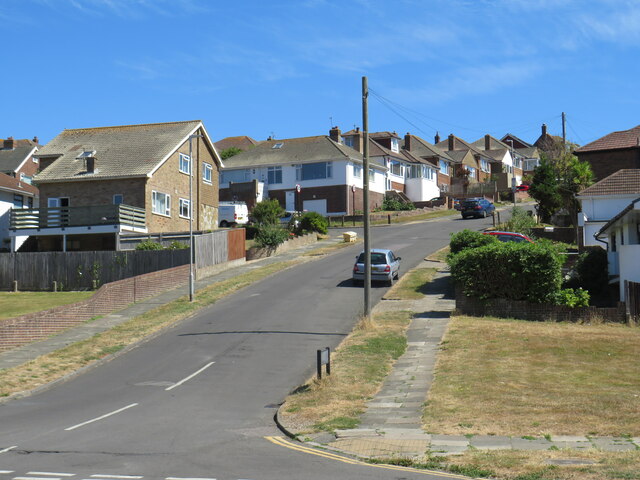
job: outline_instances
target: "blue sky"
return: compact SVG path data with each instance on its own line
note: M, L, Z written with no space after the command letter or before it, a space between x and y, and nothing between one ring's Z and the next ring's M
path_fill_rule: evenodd
M451 132L472 142L487 133L500 137L509 131L533 143L544 121L552 134L561 134L561 111L568 115L567 137L582 145L613 131L640 125L638 92L640 31L640 0L335 0L224 1L220 0L0 0L1 89L0 138L38 138L45 143L65 128L75 128L202 119L212 139L245 134L259 140L327 134L332 124L347 130L361 125L361 78L366 75L372 92L369 100L370 131L391 130L414 133L432 142L436 130L443 138Z

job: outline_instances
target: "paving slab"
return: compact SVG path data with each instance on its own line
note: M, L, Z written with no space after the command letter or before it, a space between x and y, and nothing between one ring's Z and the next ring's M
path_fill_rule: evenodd
M512 440L512 448L516 450L525 450L529 451L540 450L546 450L552 447L553 443L543 438L528 439L513 437Z
M469 439L469 445L480 450L488 450L511 449L511 437L507 436L474 436Z
M592 444L599 450L612 452L627 451L636 450L636 445L631 442L630 439L618 437L595 437L590 439Z

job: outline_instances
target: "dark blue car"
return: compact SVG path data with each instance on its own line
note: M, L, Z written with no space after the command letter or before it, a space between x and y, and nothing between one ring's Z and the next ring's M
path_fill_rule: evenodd
M495 207L493 203L483 198L469 198L461 202L460 206L460 210L463 220L469 217L484 218L494 213Z

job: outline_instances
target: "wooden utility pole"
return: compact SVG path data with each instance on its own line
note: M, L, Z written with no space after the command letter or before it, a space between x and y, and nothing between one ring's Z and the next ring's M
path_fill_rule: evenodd
M362 79L362 101L363 123L363 185L363 202L364 240L364 267L365 271L364 280L364 316L369 318L371 311L371 266L370 243L369 206L369 145L368 141L369 137L368 130L368 81L366 75Z
M562 112L562 130L563 146L566 151L566 116L565 112Z

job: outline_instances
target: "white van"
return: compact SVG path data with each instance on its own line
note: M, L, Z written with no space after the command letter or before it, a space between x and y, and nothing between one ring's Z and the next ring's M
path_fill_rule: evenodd
M243 202L219 202L219 226L223 228L231 226L244 225L248 223L249 216L247 204Z

